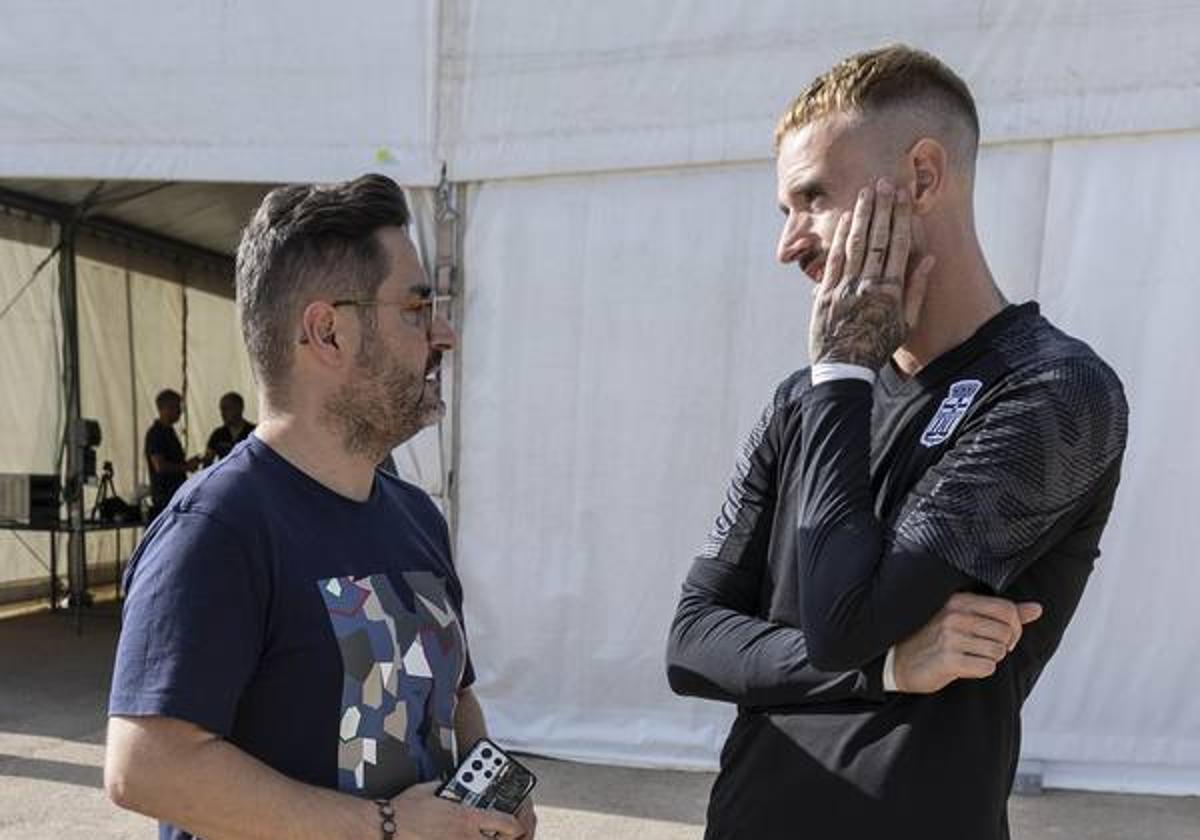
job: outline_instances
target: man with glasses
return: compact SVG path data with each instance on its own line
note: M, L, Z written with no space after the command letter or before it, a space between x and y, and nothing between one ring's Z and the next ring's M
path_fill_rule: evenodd
M443 416L439 371L443 353L454 348L456 334L441 313L408 235L409 212L401 189L383 176L366 176L345 184L281 187L268 195L244 232L237 259L237 308L259 388L261 422L248 441L183 488L145 537L128 570L125 614L112 687L105 782L115 803L159 818L162 838L471 838L532 838L535 820L528 805L516 819L501 813L471 809L435 797L436 781L454 769L456 755L486 733L462 620L462 596L444 520L425 493L375 468L393 448Z

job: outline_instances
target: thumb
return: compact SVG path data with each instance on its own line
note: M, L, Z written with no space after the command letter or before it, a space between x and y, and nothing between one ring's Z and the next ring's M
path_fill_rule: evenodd
M1022 625L1030 623L1040 618L1043 613L1043 609L1041 605L1035 602L1023 602L1017 604L1018 614Z
M517 838L522 836L524 832L519 822L509 814L499 811L488 809L472 810L472 815L475 819L477 829L482 833L487 833L500 838Z
M914 328L918 320L927 289L929 276L936 263L936 257L927 254L919 263L905 284L904 293L904 308L906 324L909 330Z

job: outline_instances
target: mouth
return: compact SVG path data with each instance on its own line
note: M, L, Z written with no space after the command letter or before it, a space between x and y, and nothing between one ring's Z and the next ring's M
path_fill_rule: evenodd
M815 282L821 282L823 275L825 264L822 254L816 250L802 254L798 261L798 264L802 272Z
M440 384L441 372L441 353L432 353L427 363L424 380L428 384Z

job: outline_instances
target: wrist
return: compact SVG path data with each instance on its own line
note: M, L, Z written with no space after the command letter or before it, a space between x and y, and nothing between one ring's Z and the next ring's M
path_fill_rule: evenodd
M811 380L814 386L823 382L844 379L855 379L874 384L876 374L874 370L863 365L844 362L838 362L826 360L815 363L811 369Z
M381 821L378 808L374 801L353 796L345 796L347 808L343 822L345 829L341 836L345 840L378 840L382 837L380 825Z
M395 811L391 802L386 799L376 799L374 802L377 812L379 827L379 835L380 840L394 840L397 830L397 824L395 818Z
M888 649L884 663L882 675L883 688L885 692L897 692L901 691L897 681L896 656L896 647L893 646Z

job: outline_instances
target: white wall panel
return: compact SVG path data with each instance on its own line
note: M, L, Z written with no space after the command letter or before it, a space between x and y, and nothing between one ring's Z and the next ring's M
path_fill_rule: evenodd
M773 121L810 79L847 54L898 40L930 50L953 66L971 85L979 103L986 143L1200 127L1200 4L1193 2L1147 4L1136 0L1044 2L1037 0L923 0L898 4L773 0L748 4L686 0L650 4L633 0L609 3L463 0L447 5L448 24L442 46L441 143L456 178L470 180L528 175L765 159L770 155Z
M467 280L462 418L459 562L468 593L468 619L481 692L498 735L515 744L560 755L641 763L704 764L723 735L729 710L672 697L664 679L664 641L683 576L718 510L739 438L751 426L782 376L805 363L810 281L772 263L777 224L771 167L756 166L485 184L468 207Z
M1195 196L1200 190L1200 134L1055 144L1040 295L1047 315L1088 342L1113 365L1123 380L1131 407L1129 444L1114 514L1095 573L1061 649L1032 697L1026 716L1026 755L1030 758L1109 765L1126 788L1165 789L1147 770L1174 769L1192 794L1200 790L1200 707L1193 700L1200 692L1200 616L1192 606L1200 600L1200 567L1193 561L1200 536L1198 477L1200 473L1200 444L1191 428L1200 408L1195 372L1200 369L1200 344L1195 335L1200 295L1192 249L1195 239ZM1082 783L1090 777L1076 768Z
M385 169L405 184L435 181L438 161L434 150L437 2L346 0L337 3L240 0L212 3L63 0L10 0L4 4L0 41L0 176L274 182L342 179L372 169ZM375 155L387 148L394 160L384 165Z

